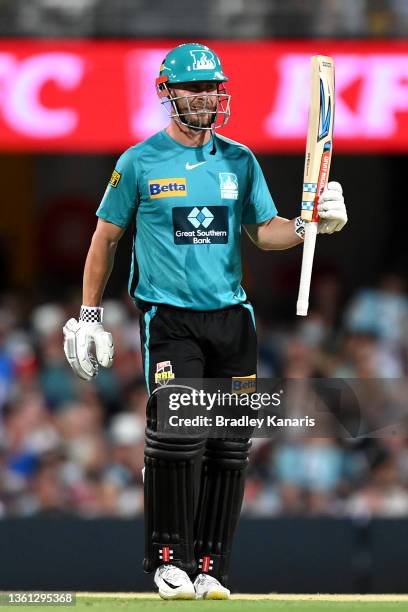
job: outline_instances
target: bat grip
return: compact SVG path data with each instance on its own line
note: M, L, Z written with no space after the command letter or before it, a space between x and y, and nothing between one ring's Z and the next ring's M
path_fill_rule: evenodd
M318 223L313 221L305 223L305 234L303 248L302 266L301 270L300 283L296 311L298 316L306 316L308 312L310 287L316 240L318 225Z

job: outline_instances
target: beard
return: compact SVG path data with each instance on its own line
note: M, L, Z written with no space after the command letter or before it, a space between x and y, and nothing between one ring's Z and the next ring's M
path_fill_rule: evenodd
M190 114L182 116L182 120L190 127L195 128L210 128L214 120L215 113L211 113L207 111L199 111L196 113L192 110L193 114Z
M185 100L181 105L180 100L174 102L177 109L180 121L185 125L193 129L205 128L209 129L215 120L216 114L216 104L214 104L214 110L210 109L205 104L202 108L196 107L198 108L191 107Z

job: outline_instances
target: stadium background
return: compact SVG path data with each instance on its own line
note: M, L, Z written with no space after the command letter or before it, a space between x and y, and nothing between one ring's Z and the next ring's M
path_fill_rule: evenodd
M301 192L306 120L308 57L316 52L334 55L337 67L337 98L334 154L331 177L342 182L351 221L341 235L321 238L317 248L311 313L305 321L294 317L301 250L265 254L243 239L244 285L255 308L260 341L259 374L263 376L312 377L403 378L407 376L408 318L405 180L408 140L408 4L402 0L265 1L215 0L193 4L183 0L172 3L122 0L0 0L0 152L2 175L0 230L0 462L0 532L10 563L1 586L65 586L63 576L71 572L71 586L78 587L72 565L79 557L65 557L66 567L47 581L53 559L33 543L43 539L49 547L74 532L90 543L81 553L87 555L100 534L108 548L123 528L132 556L117 554L117 561L129 582L120 582L120 571L109 575L112 591L141 584L141 541L143 434L146 397L140 359L137 312L126 294L131 236L122 239L105 300L105 323L115 337L116 355L113 369L102 371L94 385L80 382L69 370L62 351L62 324L79 311L83 261L95 223L94 214L120 151L160 128L166 116L155 99L153 79L164 52L185 39L205 41L218 52L231 79L232 117L224 133L253 147L261 164L281 216L297 215ZM343 589L330 581L338 567L348 567L343 590L399 590L404 583L401 571L390 571L403 549L396 553L408 516L408 449L406 437L395 435L350 442L341 439L291 437L255 441L248 477L241 530L234 559L235 574L250 534L269 534L270 546L258 553L292 575L288 580L273 570L261 583L249 572L247 589L300 590L308 561L317 569L325 566L326 591ZM12 573L25 560L20 549L29 537L38 557L29 557L36 574ZM394 406L373 404L365 410L382 411L386 422L392 422ZM103 588L102 572L83 584L83 588ZM323 554L321 547L331 540L333 546ZM387 541L393 552L383 552Z

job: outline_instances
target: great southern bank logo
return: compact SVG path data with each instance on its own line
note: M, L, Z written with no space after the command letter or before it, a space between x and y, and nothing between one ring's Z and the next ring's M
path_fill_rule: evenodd
M194 207L189 214L188 217L189 222L196 228L202 227L207 228L213 222L214 216L207 207L203 207L201 210L197 207Z
M167 178L165 179L156 179L148 181L149 195L151 199L170 197L183 197L187 196L186 178Z
M177 245L207 245L226 244L228 240L229 222L229 206L205 206L201 205L192 207L174 206L172 210L172 214L174 234L174 243Z

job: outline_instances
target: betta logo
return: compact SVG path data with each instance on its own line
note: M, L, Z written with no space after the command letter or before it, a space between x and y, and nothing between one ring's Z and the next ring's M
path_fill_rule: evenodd
M183 197L187 196L186 178L167 178L165 179L149 180L148 183L149 191L149 195L151 199L168 197Z
M256 374L252 374L254 375L236 377L232 377L232 393L240 395L241 394L250 394L256 391L257 385Z

